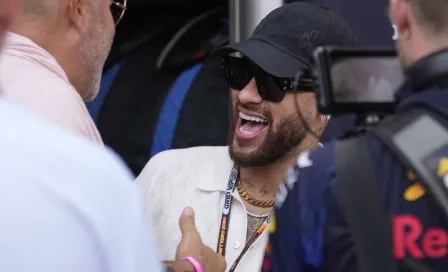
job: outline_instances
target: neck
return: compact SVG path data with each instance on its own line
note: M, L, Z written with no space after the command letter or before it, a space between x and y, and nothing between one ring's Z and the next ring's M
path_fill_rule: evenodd
M41 20L35 20L35 21L27 19L27 17L24 17L16 23L12 31L17 34L25 37L31 40L40 47L44 49L48 52L53 55L51 51L50 45L55 42L55 38L51 36L55 30L50 28L50 24L45 22ZM49 45L48 40L50 43Z
M275 195L279 187L283 182L286 176L286 173L288 169L294 162L299 154L306 150L314 149L318 145L318 141L305 141L301 145L276 162L272 164L261 167L240 167L240 179L243 186L247 193L259 200L271 200L275 198Z
M275 194L283 181L286 173L287 168L292 164L291 160L285 160L281 162L277 162L273 164L262 167L254 167L240 168L240 179L243 186L247 193L256 199L261 200L271 200L275 198Z
M430 34L422 34L420 35L416 34L415 41L410 51L413 54L409 57L408 66L413 64L417 61L431 54L446 48L448 48L448 41L447 34L441 33L440 35ZM417 32L420 33L425 33L423 32Z

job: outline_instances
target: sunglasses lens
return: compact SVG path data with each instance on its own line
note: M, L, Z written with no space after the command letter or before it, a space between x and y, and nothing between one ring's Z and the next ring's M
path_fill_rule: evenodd
M283 88L279 80L274 78L262 70L257 68L254 74L259 95L265 100L273 102L281 102L285 95Z
M119 0L121 1L113 1L110 6L110 10L115 24L117 25L121 19L124 13L124 0Z
M226 81L229 87L236 90L242 90L249 83L253 76L253 68L248 61L242 58L238 58L227 56L223 57L223 70Z

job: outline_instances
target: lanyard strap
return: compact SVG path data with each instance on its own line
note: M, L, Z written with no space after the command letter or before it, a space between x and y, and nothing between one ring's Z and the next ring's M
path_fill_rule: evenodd
M257 239L269 225L270 219L273 213L273 209L267 217L263 223L259 226L257 230L251 237L246 244L241 253L230 268L229 272L233 272L234 271L244 255L255 242Z
M236 164L232 169L227 187L222 213L219 235L218 243L217 248L217 252L223 256L225 256L228 232L230 220L231 208L233 200L233 193L235 189L237 180L239 179L239 168ZM233 272L244 255L247 251L254 243L267 227L270 221L270 219L273 213L273 209L268 215L264 222L262 223L251 237L247 242L241 253L230 268L229 272Z
M234 165L231 172L229 179L225 196L224 206L223 206L218 243L217 248L217 252L223 256L225 256L225 252L229 225L231 209L233 198L232 194L235 189L239 174L239 169L237 165Z

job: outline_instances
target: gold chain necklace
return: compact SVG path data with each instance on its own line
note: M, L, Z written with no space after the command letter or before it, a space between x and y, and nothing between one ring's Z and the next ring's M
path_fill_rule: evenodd
M265 208L270 208L274 206L275 200L258 200L249 195L244 189L241 183L240 179L238 179L237 184L237 188L238 192L243 199L249 203L254 206Z

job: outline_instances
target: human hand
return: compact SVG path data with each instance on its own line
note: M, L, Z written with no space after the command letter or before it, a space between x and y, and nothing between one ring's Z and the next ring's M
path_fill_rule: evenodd
M180 217L179 221L179 225L182 235L181 240L177 248L176 255L176 260L179 261L186 257L194 257L201 265L204 271L205 272L224 272L226 268L226 262L223 256L217 253L213 250L202 243L200 236L195 226L194 210L189 207L185 208Z

